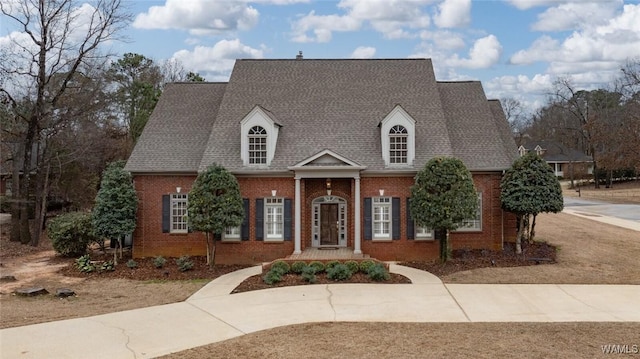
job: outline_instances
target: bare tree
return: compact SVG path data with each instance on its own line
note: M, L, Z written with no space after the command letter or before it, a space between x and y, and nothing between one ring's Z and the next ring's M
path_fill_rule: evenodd
M29 229L29 202L35 197L35 208L42 208L42 188L34 185L32 176L38 177L47 174L41 153L34 153L34 146L40 144L43 136L47 129L64 121L67 116L60 116L59 105L77 75L91 68L95 59L105 57L98 52L101 44L118 39L118 33L128 25L131 17L125 10L121 0L97 0L91 4L81 4L74 0L17 0L8 2L0 2L0 12L18 31L9 34L10 44L2 49L3 60L0 64L0 95L11 110L11 119L18 134L22 160L22 176L14 193L18 216L15 220L19 227L19 240L25 244L37 245L39 240L37 234L32 238ZM35 218L34 233L38 233L40 218ZM36 217L41 216L43 211L36 211Z

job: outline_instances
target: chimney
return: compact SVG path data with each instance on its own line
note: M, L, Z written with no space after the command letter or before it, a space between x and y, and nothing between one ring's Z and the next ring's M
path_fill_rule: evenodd
M302 60L303 58L303 53L304 52L300 51L299 52L296 56L296 60Z

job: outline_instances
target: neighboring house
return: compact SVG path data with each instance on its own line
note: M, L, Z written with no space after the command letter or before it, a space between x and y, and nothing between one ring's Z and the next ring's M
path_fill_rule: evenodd
M520 156L524 156L527 152L534 152L543 158L552 168L557 177L570 178L581 178L593 173L593 161L592 157L587 155L580 151L571 149L560 143L552 141L531 141L522 145L517 149Z
M311 248L345 247L381 260L418 260L438 257L438 244L432 230L415 226L409 212L410 188L418 171L434 156L454 156L462 160L472 173L480 204L477 216L451 235L452 247L501 249L503 241L515 238L515 217L501 210L500 177L517 156L516 147L499 101L487 100L480 82L437 82L429 59L323 60L300 59L293 60L237 60L228 83L174 83L166 87L125 168L132 173L139 198L138 221L133 240L133 257L196 255L205 254L204 234L189 231L186 215L188 193L198 173L214 163L224 166L237 177L245 207L245 219L241 226L226 230L216 250L216 262L221 263L257 263L284 257Z

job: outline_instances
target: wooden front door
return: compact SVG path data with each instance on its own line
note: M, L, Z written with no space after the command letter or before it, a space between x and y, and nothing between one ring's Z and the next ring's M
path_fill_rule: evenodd
M322 204L320 212L320 245L338 245L339 222L338 219L338 207L339 207L337 203L333 203L329 204Z

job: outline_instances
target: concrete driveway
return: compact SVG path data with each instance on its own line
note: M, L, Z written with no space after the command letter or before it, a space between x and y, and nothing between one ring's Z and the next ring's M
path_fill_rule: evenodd
M564 197L564 208L563 212L581 217L630 229L640 231L640 205L636 204L614 204L601 201L584 199L572 197Z

